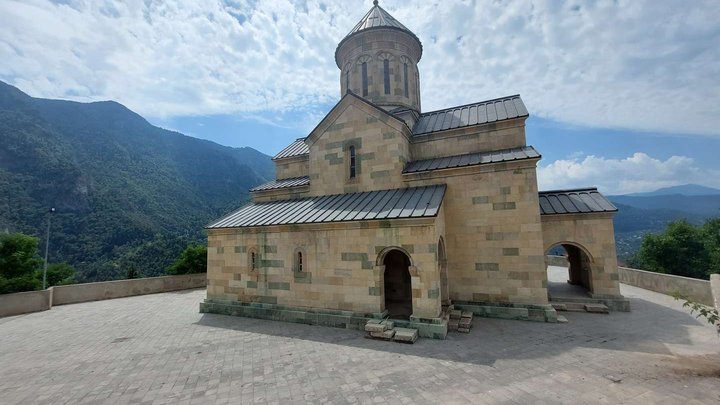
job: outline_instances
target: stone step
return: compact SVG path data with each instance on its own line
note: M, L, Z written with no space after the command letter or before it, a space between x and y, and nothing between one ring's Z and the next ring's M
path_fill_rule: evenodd
M394 323L386 319L381 320L377 319L371 319L366 322L365 328L364 328L366 332L383 332L387 330L393 329Z
M381 332L369 332L370 337L375 338L373 339L388 340L392 340L396 332L395 330L391 329L390 330L386 330Z
M397 342L413 344L418 338L418 333L416 329L405 328L401 328L397 327L399 328L395 328L395 332L393 340Z
M602 313L606 314L610 312L606 305L597 303L567 302L552 302L551 304L556 311L580 312L597 313Z
M463 311L454 309L450 311L450 319L460 319L462 316L462 312Z
M607 306L603 304L585 304L584 306L585 311L589 312L590 313L599 313L608 314L609 310Z
M457 331L459 327L459 319L450 319L448 322L448 331Z

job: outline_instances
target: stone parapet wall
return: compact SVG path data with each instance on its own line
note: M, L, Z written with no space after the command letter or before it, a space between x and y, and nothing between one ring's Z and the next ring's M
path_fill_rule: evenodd
M24 292L9 294L4 294L0 295L0 317L10 316L34 312L49 310L52 306L53 289L52 287L46 290Z
M0 317L43 311L51 309L53 305L59 305L124 297L189 289L201 288L207 285L206 273L135 279L93 283L77 284L51 287L45 290L0 295Z
M629 285L669 295L679 291L683 295L687 296L690 300L711 306L714 304L710 281L690 278L623 267L618 268L620 282ZM717 289L720 290L720 284Z
M716 308L720 309L720 274L712 274L710 278L711 292L713 297L715 309Z

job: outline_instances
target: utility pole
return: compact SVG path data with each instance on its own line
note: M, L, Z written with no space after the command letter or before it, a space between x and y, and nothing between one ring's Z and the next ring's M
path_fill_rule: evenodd
M48 263L49 240L50 232L51 219L52 215L55 211L55 207L49 209L48 215L47 228L46 237L45 256L44 260L43 281L43 290L46 289L46 279Z

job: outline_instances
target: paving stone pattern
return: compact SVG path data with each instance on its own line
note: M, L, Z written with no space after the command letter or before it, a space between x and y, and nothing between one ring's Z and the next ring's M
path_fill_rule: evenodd
M720 399L718 368L720 361L720 341L713 328L696 320L669 297L624 285L622 292L632 300L633 312L607 315L567 312L568 324L558 324L477 318L469 334L451 333L446 340L421 339L411 346L363 338L365 332L198 313L198 304L205 296L203 289L53 307L50 311L0 319L0 404L118 403L122 404L207 403L371 403L395 404L424 403L536 403L717 403Z

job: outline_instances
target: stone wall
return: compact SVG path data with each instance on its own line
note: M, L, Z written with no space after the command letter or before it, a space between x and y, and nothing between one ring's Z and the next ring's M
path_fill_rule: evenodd
M58 305L100 300L180 290L198 288L207 286L207 278L205 273L194 274L133 279L59 286L54 286L53 305Z
M317 224L212 230L208 231L208 299L243 303L261 302L287 307L314 308L377 314L385 311L382 253L389 247L398 247L409 254L411 262L412 303L414 316L430 318L437 317L440 311L440 283L436 251L439 239L443 232L442 223L433 218L381 221L363 221L329 224ZM297 271L296 254L302 252L303 272ZM256 253L256 269L252 270L252 252ZM443 216L442 209L437 218Z
M542 236L544 243L544 251L547 252L552 248L560 244L569 244L577 247L588 256L590 269L590 285L591 295L595 298L604 298L621 297L619 288L616 252L612 219L613 213L599 213L597 214L580 214L546 215L542 216Z
M275 161L276 171L276 179L283 179L307 176L309 175L309 155L304 155L302 156L298 156L281 159Z
M619 267L619 278L621 283L669 295L678 292L688 297L690 300L711 306L714 306L713 294L710 281L653 272L635 269ZM718 296L720 299L720 290Z
M478 126L467 127L414 137L411 145L412 159L418 160L466 154L471 153L492 151L526 146L525 129L525 117Z
M42 311L51 309L53 305L58 305L99 300L172 291L205 287L207 284L206 273L195 274L111 281L107 282L90 283L51 287L45 290L0 295L0 317Z
M409 142L409 129L400 121L354 97L348 95L327 117L307 141L310 146L310 195L328 195L397 188L402 186L402 171L406 163L410 159ZM349 146L355 147L356 159L356 178L349 178Z
M24 292L9 294L0 294L0 317L16 315L27 313L49 310L52 306L53 289L52 288L45 290Z
M405 175L407 186L415 186L442 183L448 185L444 200L448 280L450 297L453 301L498 303L547 304L545 257L543 249L535 168L536 159L524 160Z

